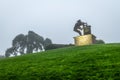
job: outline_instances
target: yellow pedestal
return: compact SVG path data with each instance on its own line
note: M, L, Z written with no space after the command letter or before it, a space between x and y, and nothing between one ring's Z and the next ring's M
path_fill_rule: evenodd
M96 37L94 35L90 34L89 34L87 35L86 35L74 37L75 46L76 46L89 45L94 43Z

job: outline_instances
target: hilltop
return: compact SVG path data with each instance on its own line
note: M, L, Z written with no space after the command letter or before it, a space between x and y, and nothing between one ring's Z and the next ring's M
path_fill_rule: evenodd
M3 59L0 60L0 80L120 80L120 43L117 43L113 44L106 44L94 45L84 46L78 47L74 46L63 48L45 51L46 52L37 53L33 54L29 54L21 56Z

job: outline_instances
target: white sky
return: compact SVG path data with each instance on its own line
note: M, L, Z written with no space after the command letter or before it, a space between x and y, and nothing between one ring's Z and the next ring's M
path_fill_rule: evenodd
M103 40L107 43L111 43L120 42L119 31L120 33L120 0L0 0L0 51L1 55L7 48L11 47L11 45L13 38L17 35L21 33L26 34L30 30L32 30L38 34L44 37L44 38L48 37L49 38L54 42L52 43L65 44L74 43L73 37L78 35L77 33L73 32L73 29L74 25L78 19L80 19L85 22L92 26L92 32L98 39L102 39Z

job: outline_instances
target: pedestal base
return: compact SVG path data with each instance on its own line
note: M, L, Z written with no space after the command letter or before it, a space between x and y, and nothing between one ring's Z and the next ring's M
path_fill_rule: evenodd
M74 37L74 40L75 46L79 46L88 45L95 43L96 37L94 35L90 34L87 35L79 36Z

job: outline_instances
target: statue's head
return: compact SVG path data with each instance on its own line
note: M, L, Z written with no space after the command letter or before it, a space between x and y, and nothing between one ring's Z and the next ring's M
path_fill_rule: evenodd
M77 23L81 22L80 18L77 22L79 22Z

